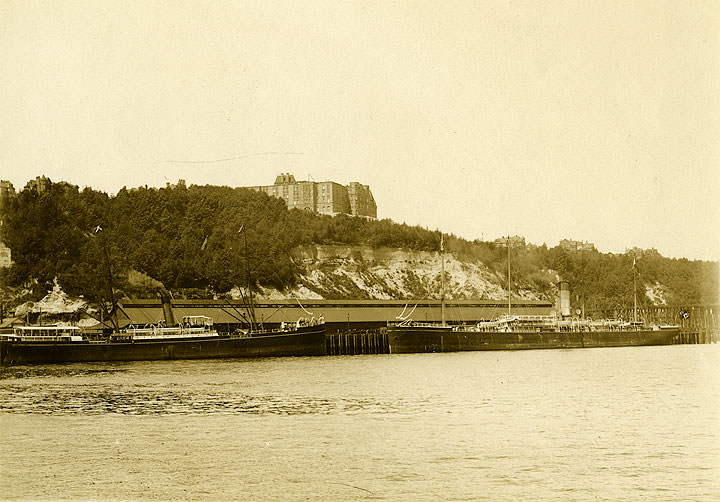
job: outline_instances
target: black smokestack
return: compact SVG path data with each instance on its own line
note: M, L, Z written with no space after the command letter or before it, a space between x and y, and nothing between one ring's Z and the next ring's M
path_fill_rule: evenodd
M168 292L163 290L159 293L161 298L165 323L166 327L172 327L176 325L175 321L170 296Z

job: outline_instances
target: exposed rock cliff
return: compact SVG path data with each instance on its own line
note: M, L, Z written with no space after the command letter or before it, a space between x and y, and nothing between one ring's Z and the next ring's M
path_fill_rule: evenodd
M437 253L391 248L374 248L363 246L322 245L298 247L292 251L292 260L301 268L300 285L291 291L282 293L265 289L261 297L268 298L286 297L291 294L300 298L375 298L380 299L439 298L441 287L441 259ZM446 298L503 299L507 297L507 276L492 271L481 262L463 261L450 254L445 254L446 289ZM553 299L555 292L554 283L558 277L551 271L547 271L539 289L533 285L513 285L513 295L528 299Z
M60 287L56 280L53 289L53 290L40 300L36 302L27 302L18 306L15 311L15 315L20 317L25 316L30 313L35 314L60 315L65 314L72 314L84 310L87 306L87 302L83 299L69 297Z
M394 248L373 248L369 246L314 245L294 248L290 256L299 269L299 285L290 290L261 289L256 295L257 300L265 300L294 298L303 299L373 299L416 299L440 297L441 259L437 253ZM459 259L450 252L444 255L446 278L446 299L484 299L505 300L507 296L507 277L505 273L492 270L480 261ZM52 292L38 302L27 302L18 307L15 314L20 317L41 313L47 316L67 314L76 316L87 307L85 300L67 296L56 283ZM559 277L554 270L541 270L532 272L530 280L512 276L513 298L555 301ZM645 286L645 295L653 305L665 305L666 287L656 282ZM146 282L148 291L162 284L143 274L134 273L130 279L137 283L138 277ZM229 294L236 298L241 298L240 288L235 287ZM154 297L155 293L149 292L144 297Z

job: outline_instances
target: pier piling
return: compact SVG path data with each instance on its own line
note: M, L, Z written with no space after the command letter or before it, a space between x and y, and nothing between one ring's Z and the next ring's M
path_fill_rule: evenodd
M326 355L356 355L379 354L385 354L389 353L389 348L386 328L377 328L379 329L356 330L332 333L326 334Z

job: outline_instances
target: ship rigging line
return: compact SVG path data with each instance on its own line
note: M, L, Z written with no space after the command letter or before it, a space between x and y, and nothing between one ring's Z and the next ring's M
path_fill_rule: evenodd
M248 319L239 311L230 302L226 297L225 299L226 303L246 322L248 322ZM237 320L240 320L240 318L233 316L235 315L229 314Z
M406 303L403 309L403 310L399 316L396 316L396 319L402 319L408 306L408 303Z
M412 314L417 307L419 305L416 303L415 305L409 313L403 318L401 318L402 321L407 320Z
M265 318L264 317L264 322L266 322L276 313L282 309L282 307L277 307L274 311Z
M239 311L226 300L226 301L231 308L239 315L237 316L235 315L230 311L223 307L220 307L221 311L225 312L226 313L231 317L237 321L242 322L249 323L248 319Z
M300 302L296 295L294 296L298 304L305 313L312 316L313 314L313 313L306 310Z

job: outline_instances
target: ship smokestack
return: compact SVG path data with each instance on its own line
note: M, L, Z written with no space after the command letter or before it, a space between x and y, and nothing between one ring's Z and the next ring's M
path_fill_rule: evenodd
M162 303L164 319L166 327L172 327L176 325L175 321L170 297L168 293L163 290L160 294Z
M569 283L566 281L560 281L558 285L559 291L559 309L562 316L565 317L570 316L570 294Z

